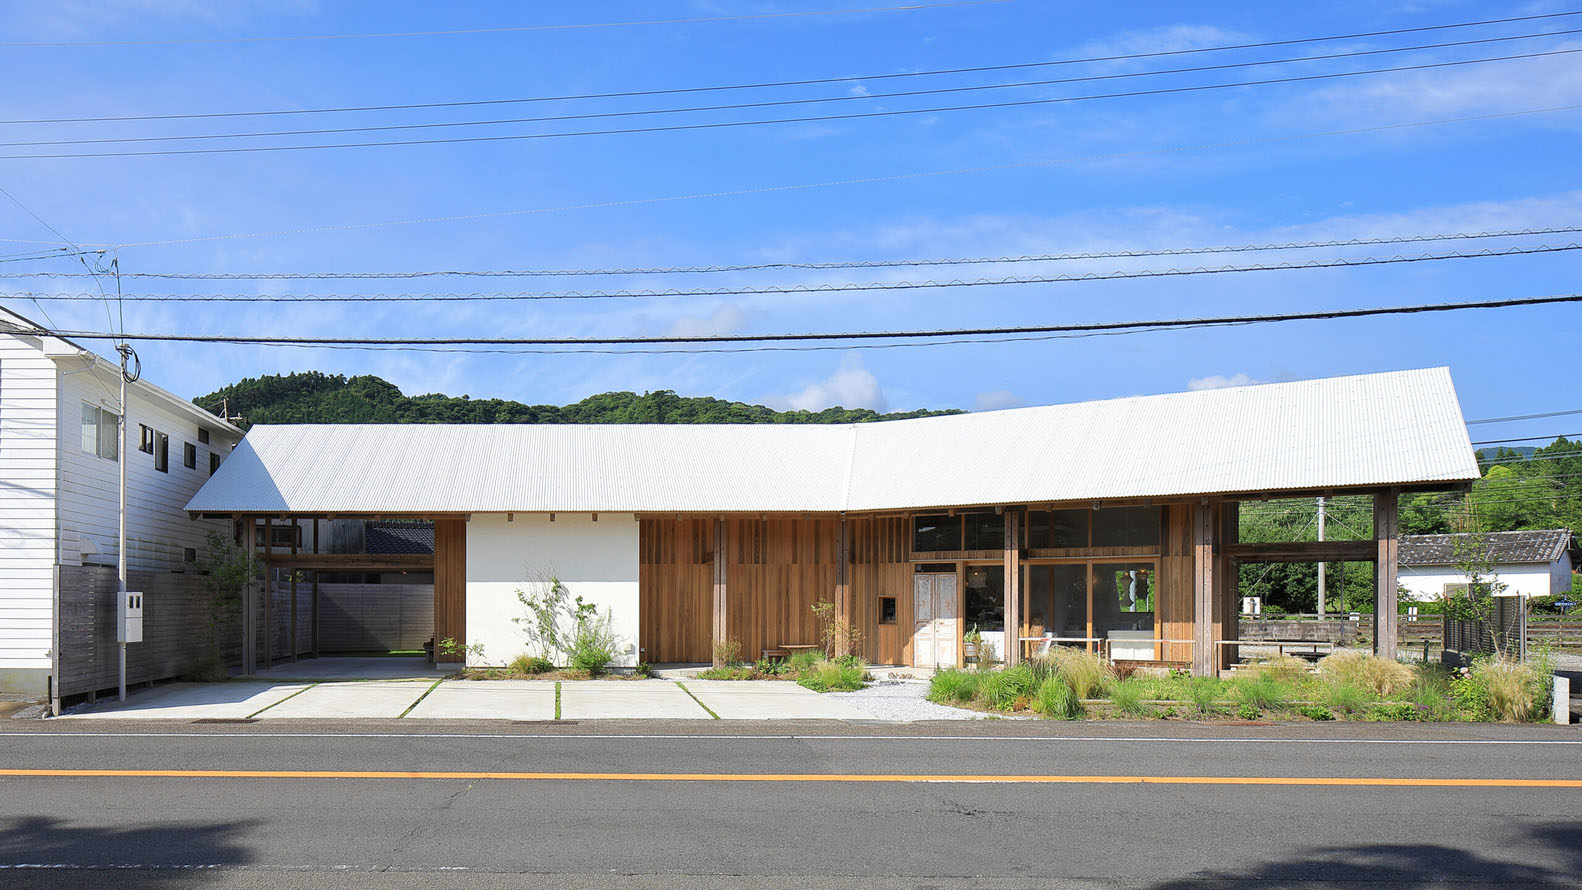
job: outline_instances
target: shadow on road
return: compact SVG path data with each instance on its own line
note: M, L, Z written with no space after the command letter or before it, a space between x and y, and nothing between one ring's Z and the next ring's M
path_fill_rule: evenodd
M112 886L129 890L166 887L188 881L206 870L235 868L247 864L251 856L239 837L254 826L252 822L181 823L117 827L76 825L44 816L0 821L0 887L65 887Z
M1575 886L1582 871L1582 822L1546 822L1520 833L1521 837L1508 846L1502 859L1489 858L1455 844L1454 839L1437 837L1433 843L1365 845L1341 848L1315 848L1240 871L1206 871L1155 885L1151 890L1184 890L1211 887L1249 888L1286 886L1307 883L1396 888L1443 887L1448 882L1470 882L1519 886L1542 885ZM1503 825L1490 824L1490 834L1512 835Z

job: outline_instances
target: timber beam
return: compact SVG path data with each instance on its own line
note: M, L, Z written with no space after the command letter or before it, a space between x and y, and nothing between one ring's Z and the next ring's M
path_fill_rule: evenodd
M1224 553L1246 563L1306 563L1329 562L1371 562L1377 557L1379 552L1374 541L1332 541L1259 542L1241 542L1223 545Z

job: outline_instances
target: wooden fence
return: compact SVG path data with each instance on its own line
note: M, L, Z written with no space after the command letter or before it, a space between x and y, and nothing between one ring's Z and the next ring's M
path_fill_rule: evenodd
M367 651L419 650L434 636L434 589L432 584L320 584L320 653Z

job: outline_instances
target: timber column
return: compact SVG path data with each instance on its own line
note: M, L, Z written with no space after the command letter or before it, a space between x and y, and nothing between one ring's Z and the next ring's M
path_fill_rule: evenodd
M726 641L728 634L727 563L727 539L726 524L724 518L716 518L714 531L712 601L711 662L716 667L723 666L720 658L721 644Z
M1193 596L1193 641L1192 666L1194 676L1216 676L1217 670L1215 604L1216 572L1215 546L1216 536L1215 507L1205 500L1194 506L1192 522Z
M1023 630L1021 584L1020 513L1008 510L1003 514L1004 536L1004 598L1005 650L1002 654L1006 666L1014 666L1022 662L1022 648L1020 640Z
M836 620L848 630L855 626L853 618L854 609L851 594L850 571L850 544L848 522L843 513L839 519L837 533L836 550L837 566L834 602ZM837 651L837 655L862 654L851 652L847 644L851 638L849 634L837 641L843 651Z
M1392 490L1374 495L1374 536L1376 542L1374 624L1374 653L1380 657L1395 660L1397 647L1398 551L1398 490Z

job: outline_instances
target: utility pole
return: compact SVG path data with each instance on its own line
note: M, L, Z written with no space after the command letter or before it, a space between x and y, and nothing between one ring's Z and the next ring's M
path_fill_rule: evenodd
M127 549L127 469L128 461L127 448L128 414L127 407L128 360L131 353L130 345L123 343L117 346L120 358L118 442L119 483L118 540L117 550L118 564L118 622L124 608L128 590ZM124 702L126 698L127 674L126 666L127 646L124 629L118 629L118 700Z
M1320 561L1317 567L1317 612L1320 619L1324 618L1326 613L1326 562ZM1317 499L1317 536L1319 542L1323 542L1325 538L1326 512L1325 498L1320 495Z

